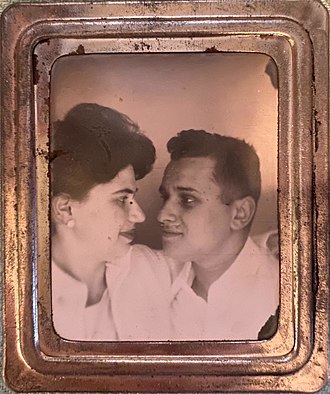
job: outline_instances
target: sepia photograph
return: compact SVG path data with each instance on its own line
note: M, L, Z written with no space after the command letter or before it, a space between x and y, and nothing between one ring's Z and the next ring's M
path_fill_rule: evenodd
M279 271L277 179L278 80L276 64L269 56L255 53L214 53L176 54L101 54L62 57L55 62L51 72L50 125L51 288L53 326L58 335L65 339L84 341L146 341L255 340L269 339L276 333L279 308Z

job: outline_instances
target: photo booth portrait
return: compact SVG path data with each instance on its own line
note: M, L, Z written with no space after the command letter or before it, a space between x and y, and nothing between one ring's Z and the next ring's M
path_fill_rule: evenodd
M53 66L51 81L51 125L62 124L80 107L81 113L76 117L77 140L72 149L79 149L79 127L94 129L94 123L105 130L100 138L113 164L114 157L120 162L111 175L99 181L92 180L86 194L77 202L68 192L61 206L62 212L80 215L67 217L65 248L56 253L57 240L52 242L53 272L58 271L59 282L71 289L63 302L63 286L54 285L52 290L55 330L67 339L95 340L225 340L269 338L276 330L279 295L277 184L277 109L278 103L277 68L269 56L252 53L195 53L191 54L126 54L82 55L62 57ZM102 250L103 221L118 217L115 209L106 217L107 205L101 205L118 191L123 191L121 213L124 217L119 233L124 245L104 255L94 253L95 270L80 268L71 269L73 265L58 264L55 260L88 261L89 252ZM250 198L250 186L244 191L243 183L250 185L256 177L260 177L258 198ZM228 154L229 159L224 173L233 172L229 177L216 171L221 159ZM231 190L241 186L242 190L228 201L219 199ZM83 249L79 247L83 232L91 246L80 256ZM182 131L190 132L190 136L168 145ZM84 205L92 192L96 195L93 208ZM67 321L66 316L76 314L79 328ZM200 249L214 240L216 248L211 247L199 255ZM201 153L198 145L211 147L210 153ZM227 219L228 226L222 239L219 234ZM108 138L114 128L120 137ZM88 234L95 227L95 242ZM79 234L77 227L84 222L85 228ZM128 149L133 139L137 149ZM93 156L85 155L89 163L93 163ZM77 255L66 257L72 253L74 243ZM192 231L198 232L196 237L189 238ZM176 252L185 245L183 255ZM118 142L127 133L127 141ZM203 235L202 247L197 245ZM65 151L65 143L59 151Z

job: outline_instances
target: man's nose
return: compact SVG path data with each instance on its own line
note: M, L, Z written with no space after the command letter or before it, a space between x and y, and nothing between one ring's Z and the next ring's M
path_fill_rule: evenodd
M142 209L139 205L135 200L134 200L130 202L129 220L134 223L140 223L145 221L145 215Z
M160 223L170 222L174 222L175 221L177 216L176 215L175 210L172 203L169 198L167 201L165 201L163 206L159 212L157 219Z

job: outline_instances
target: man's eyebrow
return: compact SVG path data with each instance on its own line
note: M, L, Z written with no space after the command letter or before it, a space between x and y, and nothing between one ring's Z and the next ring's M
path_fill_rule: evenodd
M114 192L113 194L121 194L123 193L134 194L138 191L137 187L135 190L129 188L125 188Z
M184 192L192 192L199 193L200 195L200 191L196 189L190 187L178 186L175 188L179 191ZM167 192L166 188L162 185L159 188L159 192L162 194L168 193Z
M201 193L200 192L200 191L196 189L190 187L178 186L176 189L180 191L189 192Z

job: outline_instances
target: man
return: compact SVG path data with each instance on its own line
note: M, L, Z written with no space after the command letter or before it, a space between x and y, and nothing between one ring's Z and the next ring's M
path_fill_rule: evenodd
M238 139L205 132L201 130L187 130L172 138L167 146L172 158L165 171L160 189L164 204L159 214L158 218L163 228L163 252L173 260L172 275L173 279L170 309L174 333L172 339L183 340L218 340L258 339L271 336L276 329L277 319L275 317L279 302L279 265L268 249L259 247L249 236L250 229L257 207L261 186L259 159L253 147Z

